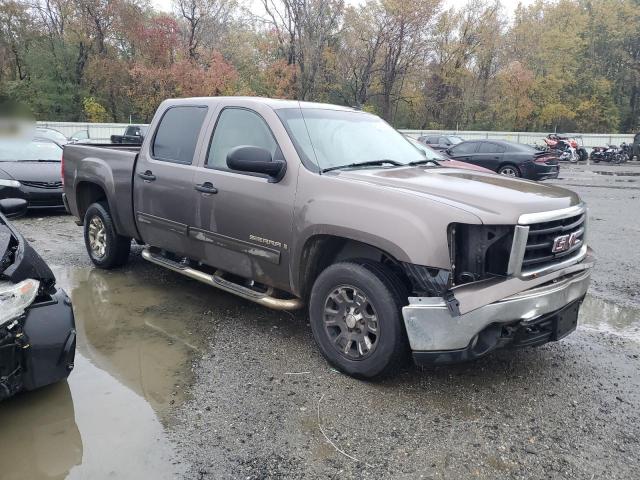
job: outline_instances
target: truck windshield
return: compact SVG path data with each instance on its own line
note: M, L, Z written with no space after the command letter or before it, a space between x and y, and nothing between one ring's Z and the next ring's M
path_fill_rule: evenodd
M387 168L399 165L404 165L425 160L425 154L416 148L402 135L378 117L364 112L309 108L301 109L282 109L277 111L295 145L299 155L308 161L318 166L321 171L343 167L355 167L360 164L368 164L365 166L383 166Z

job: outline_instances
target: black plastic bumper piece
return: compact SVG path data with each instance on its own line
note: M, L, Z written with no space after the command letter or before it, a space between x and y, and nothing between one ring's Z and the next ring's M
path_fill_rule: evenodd
M453 364L477 359L499 348L520 348L530 346L538 346L553 341L557 341L571 333L576 329L579 309L583 298L569 304L561 309L529 322L518 321L512 324L492 324L479 333L469 346L463 349L442 351L416 351L412 352L414 361L417 365L428 366Z
M23 374L22 381L24 390L33 390L49 384L55 383L68 377L74 366L76 343L76 334L74 317L70 299L62 289L58 289L49 300L33 304L27 311L23 326L23 331L28 341L28 347L23 349Z

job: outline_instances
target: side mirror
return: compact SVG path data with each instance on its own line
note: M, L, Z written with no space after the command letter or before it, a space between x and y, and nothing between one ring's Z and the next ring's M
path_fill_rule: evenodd
M231 170L269 175L267 176L271 177L270 182L276 182L282 179L286 170L286 163L282 160L274 160L269 151L263 148L251 146L239 146L228 152L227 159L227 165Z
M4 199L0 200L0 212L4 214L7 218L13 218L23 216L27 211L27 201L23 199L11 198L9 199Z

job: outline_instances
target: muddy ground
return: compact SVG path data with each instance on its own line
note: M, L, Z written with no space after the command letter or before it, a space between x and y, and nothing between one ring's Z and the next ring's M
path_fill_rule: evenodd
M69 382L20 396L0 405L0 478L246 478L635 478L640 470L640 247L640 166L565 167L556 183L578 191L590 205L590 242L600 259L594 273L591 294L583 307L579 330L562 341L535 349L500 352L470 364L432 369L409 368L395 378L376 383L353 380L332 370L317 352L304 315L272 312L144 262L136 248L127 267L115 272L93 270L84 251L80 230L68 216L35 214L14 223L53 267L60 283L72 296L79 334L78 361Z

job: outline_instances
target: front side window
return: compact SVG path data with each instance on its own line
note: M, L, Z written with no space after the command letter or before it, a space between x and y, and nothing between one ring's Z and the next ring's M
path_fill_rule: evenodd
M477 146L477 142L466 142L459 144L451 149L451 153L454 155L458 155L469 154L475 153Z
M270 130L264 120L256 113L247 109L235 108L226 108L220 113L210 144L206 165L211 168L229 170L226 161L229 151L240 146L250 146L263 148L271 152L272 158L276 157L278 146Z
M192 164L198 138L207 111L207 107L193 106L170 107L164 114L157 129L152 146L153 159L188 165Z

